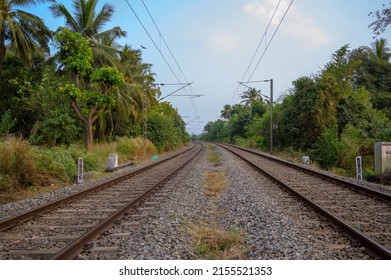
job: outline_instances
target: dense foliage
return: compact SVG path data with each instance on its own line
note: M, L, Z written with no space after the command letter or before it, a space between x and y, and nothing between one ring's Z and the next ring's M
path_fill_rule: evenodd
M140 50L134 50L129 45L121 46L116 41L127 34L118 26L107 30L103 29L115 11L113 5L105 4L97 11L98 0L73 0L70 6L73 10L69 10L65 5L54 3L49 8L54 18L65 18L65 26L49 32L42 19L19 9L43 2L52 2L48 1L0 1L0 139L9 134L21 136L32 144L49 146L68 145L84 140L86 150L91 152L93 141L109 142L121 137L136 137L142 135L143 119L143 105L145 97L148 110L148 137L159 150L171 149L188 141L189 137L185 130L185 125L178 113L169 103L158 103L159 89L155 86L152 65L142 62ZM49 44L50 40L55 48L53 54L49 54Z
M390 61L391 53L387 45L386 39L377 39L371 47L362 47L355 49L350 49L348 45L343 46L333 54L331 60L319 73L299 78L292 82L292 87L287 95L283 96L277 103L273 104L273 138L274 146L280 150L294 150L309 154L322 168L340 168L346 174L354 173L354 158L359 155L363 156L367 175L373 173L373 143L380 141L391 141L391 65ZM256 89L250 89L242 95L243 100L242 104L225 105L221 113L221 119L207 124L204 129L203 139L210 141L218 141L242 144L266 150L269 148L270 115L267 102L261 99L261 95L255 95Z

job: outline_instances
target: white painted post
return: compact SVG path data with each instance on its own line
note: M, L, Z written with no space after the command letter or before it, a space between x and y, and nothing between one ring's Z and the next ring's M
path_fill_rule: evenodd
M78 160L78 171L77 182L78 184L83 183L84 164L83 159L83 158L79 157Z
M310 163L310 157L308 156L302 156L302 163L306 165L309 165Z
M114 171L118 166L118 154L116 153L110 153L108 159L105 171Z
M357 180L363 181L362 180L362 158L361 156L357 156L356 159L356 176Z

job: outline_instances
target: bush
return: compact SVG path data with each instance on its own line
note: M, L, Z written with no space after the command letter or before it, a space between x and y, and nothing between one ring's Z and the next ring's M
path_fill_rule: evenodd
M37 166L40 170L44 170L54 178L67 182L77 174L77 167L76 163L69 150L59 147L49 149L45 149L37 148L33 150L34 159Z
M31 186L44 184L48 177L46 172L42 172L36 165L33 158L30 145L25 141L18 139L12 139L1 143L0 144L0 191L4 191L23 188L27 188Z
M341 145L338 141L337 134L337 128L329 128L324 131L309 151L310 157L319 164L321 168L325 168L328 169L336 165L338 161L338 151Z
M99 168L99 164L100 160L98 155L96 151L92 153L86 153L84 149L85 148L80 148L72 147L66 150L71 156L75 165L76 166L77 166L78 158L81 157L83 158L84 167L84 171L88 172L89 171L93 171ZM77 174L78 173L74 173L73 176Z
M146 145L146 147L144 147L144 141L142 137L132 138L123 137L117 139L117 145L116 150L119 154L119 156L128 161L132 160L136 160L143 157L147 155L150 155L156 153L156 148L152 143L151 141L147 140Z
M8 110L3 115L0 120L0 138L6 135L10 130L16 123L16 120L12 118L11 112L12 111Z

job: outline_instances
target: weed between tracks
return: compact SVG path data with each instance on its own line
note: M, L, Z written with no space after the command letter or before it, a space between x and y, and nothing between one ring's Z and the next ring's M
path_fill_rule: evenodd
M245 259L245 255L247 251L244 246L244 238L237 229L233 228L226 230L220 225L219 221L223 216L223 212L218 207L216 203L216 198L227 188L227 180L224 172L209 171L204 174L204 191L208 201L208 211L210 218L209 222L196 222L198 223L189 222L187 226L188 230L194 241L194 252L198 257L200 259L216 259L220 260ZM215 166L222 160L219 153L215 151L215 146L209 145L208 161Z
M217 197L220 193L220 192L226 188L227 183L224 172L207 172L205 175L205 192L206 196L211 197Z
M235 229L231 229L227 231L221 229L218 225L204 224L203 225L189 224L188 227L189 232L195 241L194 253L201 259L210 259L223 260L240 259L244 259L246 251L243 246L244 242L244 239L240 233Z

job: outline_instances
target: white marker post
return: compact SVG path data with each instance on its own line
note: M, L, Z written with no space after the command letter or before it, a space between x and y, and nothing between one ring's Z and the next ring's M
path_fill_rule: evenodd
M360 156L356 157L356 176L357 180L363 181L362 180L362 158L363 157Z
M83 183L84 164L83 159L83 158L79 157L78 160L78 171L77 182L78 184Z
M110 172L115 170L118 166L118 154L116 153L110 153L108 159L107 164L105 170Z
M310 157L308 156L302 156L302 163L306 165L309 165L310 163Z

